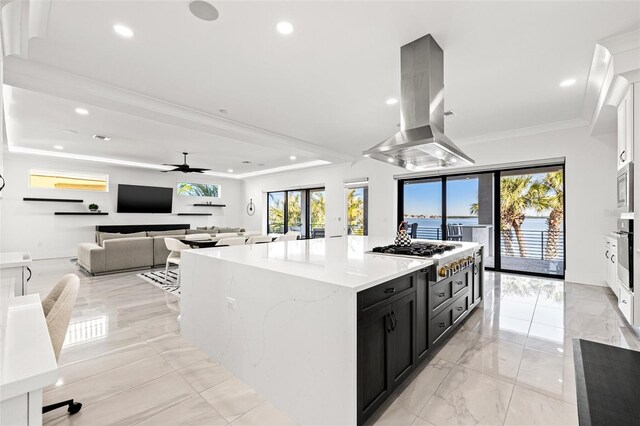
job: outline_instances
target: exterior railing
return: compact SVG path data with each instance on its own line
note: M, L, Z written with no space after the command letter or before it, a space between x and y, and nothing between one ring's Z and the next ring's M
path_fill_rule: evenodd
M311 224L310 234L309 238L317 238L324 237L325 232L325 228L324 223L319 223L317 224ZM268 233L283 234L285 229L284 223L276 223L270 222L268 228ZM300 223L296 224L288 224L288 231L295 231L300 232L304 234L303 224Z
M521 239L523 244L524 255L521 253L519 244L515 232L511 230L511 249L509 252L507 236L501 232L501 256L516 257L531 259L554 260L564 260L564 233L560 231L555 233L556 237L555 249L549 249L550 235L549 231L525 230L521 230ZM421 239L442 240L442 229L439 227L421 227L419 226L416 231L416 238Z
M564 233L560 231L555 233L556 241L554 247L550 247L550 240L553 241L549 231L520 230L523 253L521 252L519 242L514 230L510 232L511 237L509 239L507 234L501 233L501 256L518 257L532 259L555 260L564 260ZM509 244L511 248L509 251Z
M364 235L364 226L360 225L349 225L348 228L348 233L349 235L362 236Z

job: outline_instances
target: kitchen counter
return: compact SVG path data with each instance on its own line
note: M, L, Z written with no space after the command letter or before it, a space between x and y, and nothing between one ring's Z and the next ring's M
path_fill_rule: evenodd
M391 244L389 239L352 236L183 251L181 267L181 333L189 341L203 350L244 382L288 414L299 424L355 425L357 421L357 294L374 286L433 267L433 260L409 258L367 253L372 247ZM440 262L479 245L472 243L457 243L460 248L435 258Z
M0 269L12 268L25 266L29 266L32 260L31 256L29 252L0 252Z

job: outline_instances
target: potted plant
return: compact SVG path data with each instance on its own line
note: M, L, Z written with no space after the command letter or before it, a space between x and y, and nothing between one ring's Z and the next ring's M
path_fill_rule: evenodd
M88 207L91 212L97 212L99 207L97 204L93 203L91 205L90 203Z

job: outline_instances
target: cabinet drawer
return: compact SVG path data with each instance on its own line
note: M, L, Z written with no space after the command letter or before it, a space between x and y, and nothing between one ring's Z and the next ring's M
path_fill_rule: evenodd
M459 298L453 302L451 306L452 314L452 322L454 323L468 310L469 306L469 293Z
M358 302L360 310L366 309L378 303L389 299L410 289L415 289L415 274L411 274L376 286L358 293Z
M452 313L451 309L447 309L432 319L430 327L431 335L431 340L434 344L442 335L448 331L452 324L451 313Z
M458 294L462 291L468 288L469 284L469 279L472 271L467 270L466 272L459 273L453 278L452 283L452 291L454 296Z
M451 279L447 279L440 282L432 286L430 290L431 300L431 314L435 313L440 307L451 299L453 295L451 285L452 282Z
M619 291L618 306L620 310L630 324L634 323L633 322L633 295L626 290L621 284L619 287Z

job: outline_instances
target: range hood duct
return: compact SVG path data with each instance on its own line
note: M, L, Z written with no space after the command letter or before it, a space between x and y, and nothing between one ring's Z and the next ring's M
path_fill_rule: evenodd
M457 147L444 133L444 72L443 51L430 34L401 47L401 131L363 153L367 157L397 165L413 171L420 171L443 167L473 165L475 162Z

